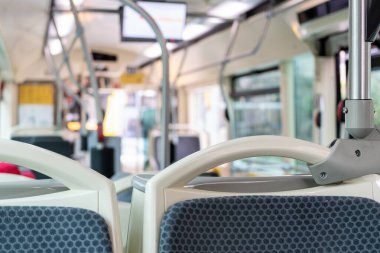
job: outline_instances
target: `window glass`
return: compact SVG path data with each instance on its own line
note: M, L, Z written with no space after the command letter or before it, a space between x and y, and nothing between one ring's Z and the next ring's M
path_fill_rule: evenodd
M313 137L313 85L315 81L315 65L314 58L312 54L306 54L294 58L292 62L293 64L294 82L295 124L295 137L301 139L305 140L312 141Z
M375 70L377 71L372 71L371 78L371 92L374 105L375 113L375 123L376 125L380 125L380 70Z
M257 135L282 135L282 114L283 106L280 94L281 73L278 68L273 68L268 71L260 72L252 72L252 74L233 78L232 88L234 116L235 116L235 129L236 137L252 136ZM295 133L297 138L308 140L312 140L313 118L313 86L315 79L315 71L314 58L312 54L306 54L293 58L290 62L293 69L294 98L289 101L293 101L295 110ZM276 157L259 157L244 159L233 162L232 169L233 174L239 176L247 175L256 176L273 176L297 174L307 174L309 171L305 163L295 160Z
M282 135L282 105L280 97L280 90L281 74L279 68L275 67L265 71L255 71L246 75L238 76L232 78L232 87L233 99L232 104L235 123L235 138L250 136L261 135ZM232 173L236 176L272 176L279 175L294 174L296 168L291 165L290 160L276 157L257 157L239 160L232 163Z
M281 135L282 128L281 119L281 106L280 95L277 91L276 93L272 93L260 95L239 98L238 100L234 102L234 109L236 124L236 133L237 137L240 137L256 135Z
M190 92L189 107L189 121L190 125L195 129L199 130L206 138L206 146L214 145L227 140L227 124L225 118L225 105L218 85L214 85L212 86L206 86L192 89ZM201 147L205 149L205 146Z
M267 71L260 73L254 72L251 74L241 76L234 78L234 91L239 94L239 93L255 91L260 90L264 90L272 88L279 88L280 84L280 73L278 69L274 68L275 69L271 71Z
M254 72L253 73L233 78L233 101L232 101L235 124L235 137L241 137L257 135L264 135L268 134L275 135L280 135L282 131L281 112L282 108L280 98L280 80L281 76L278 67L273 70L265 71L260 73Z

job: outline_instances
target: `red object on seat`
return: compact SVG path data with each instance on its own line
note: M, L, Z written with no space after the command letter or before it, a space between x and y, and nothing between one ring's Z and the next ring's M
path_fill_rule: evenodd
M4 173L20 175L34 179L36 178L33 172L31 171L20 171L18 167L19 166L17 166L13 164L8 163L0 162L0 173Z
M98 135L98 142L102 143L104 142L104 138L103 125L102 123L98 123L97 133Z
M345 114L343 113L343 109L345 106L345 100L340 100L342 101L339 101L337 108L337 119L339 123L343 123L345 120Z
M21 175L21 173L19 169L16 165L2 162L0 162L0 173L5 173L12 174Z
M29 178L36 179L36 178L35 174L31 171L21 171L21 175Z

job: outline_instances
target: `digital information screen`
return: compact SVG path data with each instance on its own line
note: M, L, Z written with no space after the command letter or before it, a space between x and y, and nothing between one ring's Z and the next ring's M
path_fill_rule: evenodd
M136 3L143 8L146 12L150 14L157 23L166 39L171 42L175 42L182 41L182 36L186 21L187 5L186 3L176 2L163 2L139 1ZM156 41L155 34L143 17L132 9L126 6L123 6L121 16L121 35L122 41Z

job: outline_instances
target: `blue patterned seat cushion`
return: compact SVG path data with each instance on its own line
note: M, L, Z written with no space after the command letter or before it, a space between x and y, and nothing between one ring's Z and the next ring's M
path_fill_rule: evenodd
M170 207L163 217L161 224L159 253L234 253L313 252L339 253L356 252L380 252L380 204L370 199L351 197L334 197L306 196L300 197L278 196L236 196L230 197L198 199L180 202Z
M78 252L85 252L108 253L112 252L112 244L109 236L107 224L101 216L94 212L84 209L61 207L28 207L0 206L0 252L5 253L12 252L16 253L23 252L65 252L69 253Z

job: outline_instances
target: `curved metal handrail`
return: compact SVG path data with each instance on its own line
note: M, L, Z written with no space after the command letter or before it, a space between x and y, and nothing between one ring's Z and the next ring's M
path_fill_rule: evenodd
M155 34L157 41L160 46L162 54L161 56L162 62L162 92L161 115L161 154L161 165L161 169L165 168L170 164L169 155L169 146L168 127L170 120L170 113L171 109L170 102L170 91L169 68L169 53L166 46L166 40L157 24L151 16L143 9L131 0L120 0L120 2L126 5L131 8L138 13L147 21L149 25L152 29Z

